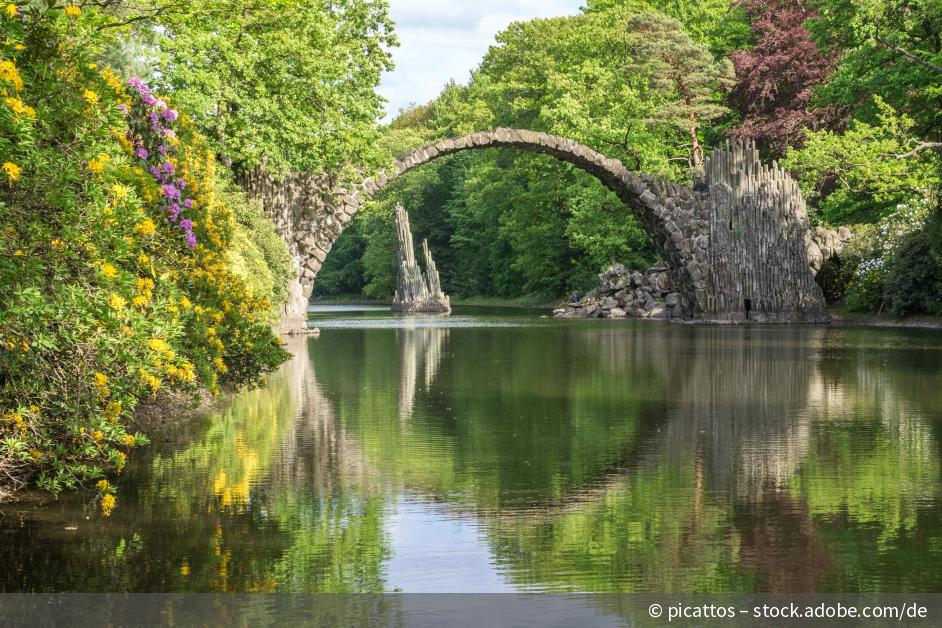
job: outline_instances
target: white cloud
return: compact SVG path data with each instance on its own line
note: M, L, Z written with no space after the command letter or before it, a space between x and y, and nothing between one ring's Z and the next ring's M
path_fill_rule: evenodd
M392 51L397 68L384 76L379 91L389 102L387 106L387 121L400 109L412 103L424 103L436 97L447 82L452 79L466 84L472 70L477 67L489 46L493 44L495 35L514 21L578 13L584 0L389 0L401 46Z

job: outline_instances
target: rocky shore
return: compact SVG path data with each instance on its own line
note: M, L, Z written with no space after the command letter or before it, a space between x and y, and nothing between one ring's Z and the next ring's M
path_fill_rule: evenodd
M670 318L685 318L685 310L682 295L672 290L666 264L659 263L643 272L632 272L619 263L599 274L599 285L597 290L577 301L563 304L554 310L554 317L559 318L624 318L629 317L663 319Z

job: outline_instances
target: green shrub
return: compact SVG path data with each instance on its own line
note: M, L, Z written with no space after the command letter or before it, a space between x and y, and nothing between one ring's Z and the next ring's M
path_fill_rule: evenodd
M287 299L287 286L294 273L288 248L258 202L251 201L230 182L219 184L217 193L224 204L232 210L236 222L229 257L231 267L245 282L249 292L255 296L268 299L272 305L270 320L274 322L280 314L279 305Z
M942 315L942 232L942 220L936 213L924 228L903 238L887 265L884 281L884 293L887 311L896 316L907 316L919 314Z

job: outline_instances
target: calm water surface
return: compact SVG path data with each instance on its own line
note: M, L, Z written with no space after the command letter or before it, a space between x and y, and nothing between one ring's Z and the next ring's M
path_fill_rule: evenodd
M71 494L51 503L25 502L0 506L0 590L69 591L774 591L942 591L942 333L877 329L690 327L653 322L544 320L536 312L459 309L450 317L395 317L383 310L323 306L313 316L322 336L291 341L295 358L270 379L268 388L235 395L216 413L140 451L119 480L119 505L110 519L100 519L89 495Z

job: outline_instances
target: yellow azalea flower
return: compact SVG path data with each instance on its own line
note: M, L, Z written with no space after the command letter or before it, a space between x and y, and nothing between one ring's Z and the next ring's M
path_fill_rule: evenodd
M110 485L108 481L109 480L104 479L97 481L97 487L99 491L104 491L108 489Z
M152 374L145 372L147 371L140 370L139 375L142 382L150 388L152 392L156 392L160 385L160 380Z
M124 86L118 77L107 67L106 67L101 70L101 74L111 89L119 93L123 92Z
M138 295L132 298L132 305L136 307L142 308L149 303L149 299L143 296Z
M50 243L50 247L56 250L62 250L66 247L64 243L61 239L53 239Z
M34 118L36 114L35 109L25 104L20 98L12 97L6 97L4 101L8 108L18 115L24 115L30 118Z
M108 376L100 372L96 372L94 375L95 382L95 386L101 388L106 386L109 380Z
M112 294L109 299L109 306L116 311L121 312L126 306L126 300L118 294Z
M92 434L92 438L97 442L101 443L104 437L104 436L103 432L99 430L95 430Z
M102 264L100 268L103 275L107 278L112 279L116 277L118 273L117 269L111 264L106 262Z
M121 451L117 452L117 457L119 461L118 464L119 467L123 467L125 465L127 457L125 453Z
M185 296L183 296L180 300L180 305L185 309L190 309L192 305L191 301Z
M157 352L164 352L169 348L166 340L159 338L151 338L147 343L148 347L153 350Z
M99 98L97 94L93 91L86 89L83 94L84 98L89 104L94 105L98 104Z
M112 186L111 190L116 199L123 199L127 197L128 193L128 188L123 185L119 183L116 183Z
M151 235L155 232L156 228L155 224L152 219L146 218L135 226L135 230L138 236L143 238Z
M132 449L135 445L135 437L130 434L126 434L123 438L123 444Z
M140 254L137 258L138 263L141 265L145 265L149 263L150 259L148 255L144 254Z
M65 7L65 13L68 17L73 18L79 16L81 13L81 7L74 5L70 5Z
M2 166L2 170L6 175L11 185L20 177L21 171L20 167L16 164L11 162L4 162Z
M4 81L12 83L15 91L18 92L23 88L23 82L19 74L15 64L11 61L0 61L0 81Z
M105 411L105 416L114 423L117 418L122 412L123 407L121 401L112 401L107 404Z
M103 517L109 517L113 510L116 504L116 500L115 496L109 493L103 496L101 500L101 508Z
M8 16L11 17L15 17L17 14L17 6L11 3L6 5L5 10Z

